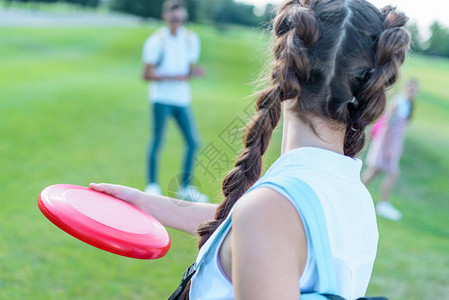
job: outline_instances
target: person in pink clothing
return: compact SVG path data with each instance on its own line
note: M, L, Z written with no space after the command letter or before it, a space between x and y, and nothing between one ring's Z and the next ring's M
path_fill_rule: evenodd
M418 92L418 84L416 80L410 79L406 83L402 93L395 97L385 114L374 127L371 144L368 152L366 162L369 168L363 173L362 180L367 185L371 180L382 172L386 173L381 186L381 198L376 207L377 214L388 219L395 220L400 220L402 216L401 212L394 207L390 201L390 196L397 180L399 176L399 164L402 154L406 133L413 110L415 98Z

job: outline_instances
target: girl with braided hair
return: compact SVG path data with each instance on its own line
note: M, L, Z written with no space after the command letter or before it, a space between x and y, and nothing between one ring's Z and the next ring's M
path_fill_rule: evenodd
M197 260L186 272L180 286L169 299L321 299L326 293L330 299L354 299L364 296L369 282L377 250L378 234L374 207L371 196L360 180L361 162L357 157L364 145L366 127L380 117L385 107L385 90L395 82L408 50L410 37L404 28L407 18L389 5L380 11L365 0L287 0L280 6L273 24L273 63L268 87L259 93L256 103L256 114L245 130L244 147L233 169L225 177L222 187L224 199L219 205L200 203L185 207L176 205L166 197L145 194L130 188L106 184L92 184L91 188L114 195L147 211L167 226L198 234L200 250ZM281 118L283 113L283 131L281 155L261 178L262 157L267 148L273 131Z

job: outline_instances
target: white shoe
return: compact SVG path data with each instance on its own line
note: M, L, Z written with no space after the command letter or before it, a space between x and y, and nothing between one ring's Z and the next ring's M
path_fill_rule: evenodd
M152 194L161 195L161 190L159 184L155 183L151 183L146 186L144 192L147 193Z
M377 215L393 221L399 221L402 217L402 213L398 210L388 201L381 201L377 203L376 208Z
M187 187L180 187L176 195L178 199L180 199L195 202L204 203L208 203L210 199L206 195L201 193L196 187L189 185L185 186Z

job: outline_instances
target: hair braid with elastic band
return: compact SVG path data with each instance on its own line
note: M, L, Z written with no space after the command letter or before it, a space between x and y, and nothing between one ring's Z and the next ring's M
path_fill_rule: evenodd
M410 38L408 31L403 28L408 20L404 14L399 12L392 6L386 6L382 11L384 18L383 26L384 30L381 34L378 40L374 68L370 77L363 88L356 97L358 101L357 106L352 105L353 110L349 124L346 131L345 142L345 154L351 156L355 156L363 149L365 141L365 128L379 118L383 112L386 104L386 89L395 83L399 76L400 67L404 61L409 48Z

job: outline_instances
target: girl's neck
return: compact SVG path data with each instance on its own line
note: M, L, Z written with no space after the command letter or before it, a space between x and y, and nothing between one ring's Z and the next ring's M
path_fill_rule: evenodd
M323 119L315 117L310 118L311 123L315 129L316 134L310 126L300 119L292 112L288 108L291 103L290 99L287 103L283 101L283 130L281 156L282 155L297 148L306 147L315 147L325 149L339 153L344 155L344 142L345 130L344 126L337 126Z

